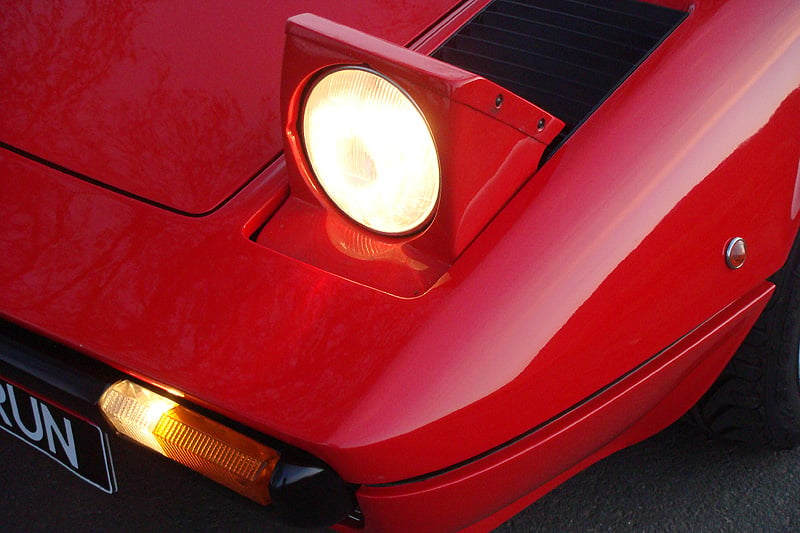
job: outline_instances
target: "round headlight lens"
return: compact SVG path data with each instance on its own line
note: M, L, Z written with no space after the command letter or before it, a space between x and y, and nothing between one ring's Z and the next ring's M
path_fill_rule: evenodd
M410 233L418 229L428 221L437 203L440 185L439 162L433 138L423 115L408 95L387 79L371 71L359 68L343 68L325 75L314 84L306 99L302 117L302 136L307 156L319 184L335 205L355 221L377 232L397 235Z

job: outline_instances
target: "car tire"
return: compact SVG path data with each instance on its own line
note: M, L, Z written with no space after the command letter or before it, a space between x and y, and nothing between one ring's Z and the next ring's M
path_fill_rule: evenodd
M798 365L800 354L800 239L797 239L786 263L770 280L776 285L776 290L763 312L739 349L712 387L689 412L689 419L702 428L711 436L780 449L795 447L800 444L800 377Z

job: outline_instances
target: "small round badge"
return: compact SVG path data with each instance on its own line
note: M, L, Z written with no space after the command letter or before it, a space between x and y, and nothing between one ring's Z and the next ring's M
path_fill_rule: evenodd
M725 258L727 266L732 269L738 269L742 267L746 258L746 245L744 239L737 237L729 241L726 247L725 254Z

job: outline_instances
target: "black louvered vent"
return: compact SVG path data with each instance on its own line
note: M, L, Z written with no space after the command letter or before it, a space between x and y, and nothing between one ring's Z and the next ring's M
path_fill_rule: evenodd
M633 0L495 0L431 55L436 58L482 76L532 102L564 121L567 126L550 147L555 148L609 95L686 16L684 12Z

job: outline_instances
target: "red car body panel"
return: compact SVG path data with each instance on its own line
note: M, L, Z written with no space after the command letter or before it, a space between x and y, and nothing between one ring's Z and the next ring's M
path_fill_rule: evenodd
M189 3L130 1L120 2L43 2L32 7L20 2L3 2L0 30L4 52L0 64L0 108L0 140L16 148L133 195L182 212L200 214L214 209L267 165L281 151L283 143L278 124L280 116L280 75L286 18L310 11L403 45L420 35L456 2L452 0L397 2L337 3L318 1L278 2L239 1L234 7L225 2Z
M671 422L705 391L741 340L770 292L765 280L783 264L797 232L800 207L800 4L794 1L696 1L686 19L533 176L424 294L404 298L307 258L294 258L251 238L261 226L276 223L303 239L308 229L284 210L289 175L280 156L251 180L244 170L219 193L213 178L200 180L201 200L179 188L160 198L125 184L127 191L190 212L206 211L237 191L207 216L191 217L68 175L9 150L0 153L0 315L53 338L146 381L181 391L195 402L318 456L352 484L387 484L439 473L426 482L361 488L361 506L382 525L420 526L427 500L447 508L435 529L462 526L483 516L457 517L452 504L501 490L506 473L478 486L467 481L479 471L505 472L500 465L515 453L526 466L511 471L540 473L535 482L516 484L481 512L485 518L535 489ZM581 407L597 417L542 457L561 456L558 469L532 458L548 445L553 424L568 424ZM731 271L724 261L725 244L738 235L749 243L745 267ZM413 30L390 35L402 43L429 25L444 9L414 7ZM658 386L633 388L630 399L619 391L652 375ZM276 98L279 79L270 78L262 94ZM42 146L64 137L42 130ZM437 486L448 487L432 500L420 499ZM226 50L232 64L249 52ZM1 136L18 135L3 118ZM256 169L268 160L254 158L247 168ZM440 473L471 459L471 466Z
M691 407L695 400L695 389L717 376L727 361L726 354L735 349L747 333L772 293L772 287L766 282L628 376L579 405L565 415L553 420L486 456L439 475L389 487L364 487L359 490L359 502L365 514L376 518L370 527L379 531L452 531L454 524L475 524L474 530L483 531L496 527L569 476L622 447L632 444L660 430Z

